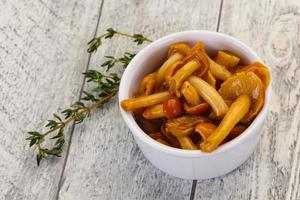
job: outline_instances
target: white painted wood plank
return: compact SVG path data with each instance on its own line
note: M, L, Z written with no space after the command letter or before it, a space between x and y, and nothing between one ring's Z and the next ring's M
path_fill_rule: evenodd
M87 0L83 1L69 0L54 1L50 0L32 0L28 1L8 0L0 0L0 92L1 96L0 107L0 130L1 134L0 145L0 199L27 199L31 200L38 199L55 199L58 187L58 183L64 163L64 157L43 162L40 167L37 167L33 149L29 149L27 140L25 142L26 131L38 129L45 125L46 120L60 107L69 106L70 102L77 100L83 79L81 74L86 68L88 57L86 50L87 39L92 37L95 31L101 1Z
M299 125L300 109L299 105L300 89L299 79L300 75L300 38L299 34L300 24L300 2L295 0L265 1L258 0L252 1L245 0L239 1L224 0L220 26L220 31L231 35L239 39L247 44L257 52L263 59L267 65L271 66L273 79L273 88L272 101L269 116L267 122L264 127L261 141L256 150L249 160L238 169L227 175L220 178L198 182L196 190L196 199L290 199L300 199L300 190L299 179L300 167L299 163L300 155L300 132Z
M191 190L192 182L171 177L158 170L149 163L143 156L135 143L129 130L121 118L118 107L117 99L113 99L115 100L93 113L93 115L87 122L76 127L72 139L72 143L62 183L62 187L60 193L60 199L68 200L75 199L171 199L189 199ZM123 1L115 0L113 1L105 1L100 22L99 34L109 27L113 27L120 30L130 32L139 32L143 33L151 38L156 39L169 33L194 29L201 29L216 30L220 1L191 0L187 1ZM105 43L102 49L93 55L90 67L97 68L103 61L102 57L105 55L112 55L121 56L122 52L138 50L131 43L119 38Z

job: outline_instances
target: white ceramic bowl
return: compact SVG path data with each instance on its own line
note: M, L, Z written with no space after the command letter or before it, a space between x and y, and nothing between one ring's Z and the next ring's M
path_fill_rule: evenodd
M267 115L270 100L271 88L271 83L266 92L264 107L249 127L239 136L233 140L221 146L212 153L204 153L199 150L186 150L178 149L166 146L157 142L148 136L137 124L131 112L126 112L120 107L121 113L127 125L130 129L139 147L147 159L155 166L166 173L180 178L189 179L204 179L211 178L223 175L233 170L238 167L247 160L254 150L260 138L260 134L262 127ZM215 32L203 31L187 31L173 34L164 37L153 42L139 52L130 63L124 73L120 84L119 95L119 101L130 98L138 89L139 84L143 77L155 69L159 67L166 58L168 46L174 43L185 42L191 45L200 40L204 42L208 53L215 53L219 50L228 50L238 55L242 60L245 65L255 61L261 61L257 54L247 46L241 42L227 35Z

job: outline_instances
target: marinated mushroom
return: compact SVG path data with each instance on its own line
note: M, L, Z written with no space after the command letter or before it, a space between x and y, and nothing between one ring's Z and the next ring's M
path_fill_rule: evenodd
M156 80L156 88L159 88L162 83L164 82L166 73L168 69L168 68L172 67L172 65L178 61L182 60L184 57L185 56L189 54L190 52L191 51L189 46L183 43L178 43L176 44L170 45L168 52L168 58L159 69L157 73Z
M166 129L173 135L177 137L180 137L187 136L193 132L195 128L195 127L199 122L208 121L208 119L204 117L198 116L182 116L182 117L169 120L166 123Z
M251 101L249 96L245 95L240 95L230 107L228 111L222 120L220 124L210 136L204 141L200 144L200 149L205 152L211 152L217 148L226 138L237 123L249 112Z
M214 88L202 79L198 77L194 76L190 76L188 80L195 88L202 98L210 105L217 116L224 116L228 109L228 107L224 100L221 96L216 90L215 88Z
M226 100L233 101L239 97L240 96L245 94L249 96L251 99L251 103L250 112L246 115L242 121L246 123L250 122L258 113L261 109L263 105L264 101L264 87L262 81L255 73L251 72L239 72L234 75L221 84L221 86L219 90L219 94Z

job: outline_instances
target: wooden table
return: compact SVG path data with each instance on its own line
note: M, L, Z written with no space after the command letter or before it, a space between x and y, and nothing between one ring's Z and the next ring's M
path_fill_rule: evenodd
M0 146L0 199L44 199L60 199L64 200L85 199L220 199L300 199L300 107L299 101L300 95L300 1L296 0L238 0L194 0L160 1L132 0L128 1L112 0L0 0L0 129L1 133ZM175 32L194 29L218 31L234 36L254 49L272 69L273 83L272 101L269 116L264 128L261 140L256 150L249 160L236 170L222 177L203 181L183 180L169 176L155 168L143 156L135 143L131 134L121 118L118 108L116 98L108 104L94 112L92 117L82 124L68 128L64 155L60 158L53 158L43 162L40 167L36 166L33 149L29 148L25 140L26 131L40 129L58 108L64 108L80 98L83 89L90 86L84 84L82 73L87 69L96 68L104 61L104 55L120 56L125 51L137 51L130 42L119 37L106 43L94 55L88 55L86 51L88 40L110 27L129 32L140 32L154 39Z

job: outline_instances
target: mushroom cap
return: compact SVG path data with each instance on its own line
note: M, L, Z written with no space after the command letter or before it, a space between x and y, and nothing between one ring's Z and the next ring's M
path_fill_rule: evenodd
M249 96L251 99L251 104L249 113L244 117L242 121L246 123L250 122L259 112L262 108L264 103L264 85L261 79L253 72L240 72L235 74L222 83L220 88L219 91L218 91L225 101L233 102L235 100L240 96L245 94Z
M251 64L241 68L236 72L252 72L256 74L263 82L265 86L265 88L267 88L270 82L270 74L269 70L261 63L259 62L255 62Z

